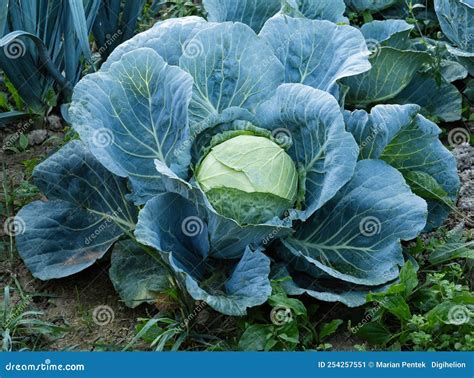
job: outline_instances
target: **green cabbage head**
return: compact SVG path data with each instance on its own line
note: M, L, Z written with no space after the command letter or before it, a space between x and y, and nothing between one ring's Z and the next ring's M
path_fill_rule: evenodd
M287 210L292 208L296 200L298 185L298 176L295 164L283 148L268 138L250 135L239 135L213 147L204 159L198 169L197 180L211 203L218 212L243 224L258 224L280 216Z

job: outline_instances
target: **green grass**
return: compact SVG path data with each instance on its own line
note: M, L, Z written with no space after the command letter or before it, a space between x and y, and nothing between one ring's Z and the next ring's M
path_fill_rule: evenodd
M33 310L33 296L25 295L20 292L19 298L15 300L12 299L10 286L4 286L3 293L0 303L0 333L2 336L2 341L1 345L2 351L40 350L44 350L50 342L65 332L66 328L47 322L42 319L44 312Z

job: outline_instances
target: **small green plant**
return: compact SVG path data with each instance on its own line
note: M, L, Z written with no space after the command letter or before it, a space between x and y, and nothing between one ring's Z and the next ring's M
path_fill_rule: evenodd
M22 180L18 183L15 182L10 173L5 164L2 164L0 195L0 218L2 221L2 227L5 234L3 240L0 239L0 252L2 249L7 257L7 254L11 260L14 257L16 252L14 238L15 233L24 229L21 222L15 221L13 217L18 206L23 206L31 201L39 192L37 188L27 180ZM27 168L25 174L27 179L30 178Z
M124 349L125 351L129 349L141 339L144 343L148 344L150 349L157 351L162 351L166 350L177 351L188 336L185 330L180 326L180 322L164 316L159 316L149 319L142 318L138 319L139 323L137 326L137 333L128 345Z
M42 320L43 312L31 310L32 297L28 295L21 295L20 299L14 303L11 299L10 292L10 286L5 286L3 293L3 299L0 303L0 333L2 336L2 351L8 351L30 349L35 349L44 343L44 337L57 337L66 329L64 328Z
M310 319L316 319L317 306L311 306L308 310L300 300L288 297L280 284L281 281L273 281L272 286L272 294L269 298L268 303L272 308L269 315L270 323L267 318L265 323L254 323L260 319L262 314L259 310L254 318L251 317L243 321L244 332L241 336L238 345L238 349L246 351L260 351L283 350L287 351L315 349L318 350L330 350L333 346L326 342L327 338L336 332L343 321L339 319L335 319L329 322L318 325L310 321Z
M154 5L157 9L161 9L161 17L165 19L169 18L173 18L191 16L196 16L194 15L202 16L203 12L202 6L195 1L189 0L173 0L167 1L157 1Z
M139 318L134 338L125 346L124 350L139 349L149 349L157 351L198 350L231 350L230 344L236 333L235 321L230 317L215 313L205 302L193 301L187 304L183 302L182 293L175 289L169 289L164 293L156 295L155 302L156 307L160 309L159 313L152 317L144 318Z
M423 263L427 259L430 264L429 268L439 264L462 258L474 259L474 243L472 231L470 232L464 231L463 227L459 227L459 226L449 231L440 228L435 238L434 236L425 243L418 237L416 245L410 249L410 253Z
M37 165L41 162L42 158L43 157L33 157L30 159L24 160L22 163L24 167L25 173L25 177L29 179L30 178L32 177L33 171Z
M5 146L4 150L9 152L12 153L21 153L27 151L29 147L29 143L28 138L26 135L22 134L21 133L16 141L13 145Z
M149 0L143 8L143 15L139 18L138 29L140 31L144 31L149 29L159 20L163 20L173 18L191 16L204 16L204 11L200 1L184 0L174 0L170 1L160 0Z
M3 80L3 86L1 87L0 98L0 112L10 112L16 110L14 109L21 110L25 110L25 105L23 101L14 86L9 79L5 75L1 75ZM0 122L2 119L0 116Z
M384 350L413 350L417 351L454 350L463 351L474 350L474 294L469 288L465 269L458 263L450 261L464 257L473 258L472 242L467 241L468 236L456 229L443 236L438 236L424 242L420 239L409 251L416 256L419 263L423 265L421 271L417 273L417 263L407 262L400 272L400 282L392 286L386 292L369 294L368 298L370 305L363 320L357 325L350 324L349 330L355 335ZM439 266L440 262L446 265Z

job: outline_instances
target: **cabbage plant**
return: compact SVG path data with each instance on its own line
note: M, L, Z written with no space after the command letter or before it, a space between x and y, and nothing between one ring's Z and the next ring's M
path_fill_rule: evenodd
M123 301L131 307L152 300L155 294L174 285L195 300L203 300L220 313L243 316L248 308L264 303L271 293L271 278L283 278L284 289L291 295L305 294L324 301L340 301L351 307L363 304L369 292L380 291L397 282L400 267L404 264L401 241L414 239L420 232L440 225L447 217L459 187L454 158L438 139L439 128L421 114L421 107L413 104L379 104L369 111L343 109L351 79L371 71L370 54L363 32L354 27L333 23L343 16L344 5L342 1L286 1L281 12L273 2L243 1L209 1L204 1L210 21L195 16L164 21L118 46L98 72L85 76L75 88L68 116L81 139L73 141L35 168L34 180L48 200L27 204L17 215L26 225L16 239L20 254L35 277L44 280L64 277L84 270L112 249L110 276ZM386 85L395 85L387 76Z
M458 59L460 63L466 67L470 75L474 75L474 0L434 0L435 9L440 25L442 31L450 42L447 46L448 52Z

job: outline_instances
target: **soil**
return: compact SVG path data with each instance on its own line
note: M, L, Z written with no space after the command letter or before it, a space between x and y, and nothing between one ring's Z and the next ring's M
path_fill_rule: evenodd
M107 257L97 262L87 270L67 278L44 282L34 279L18 257L10 258L5 253L0 259L0 287L3 291L3 285L14 285L14 278L18 280L25 293L36 293L31 307L45 313L43 320L67 327L68 331L48 345L48 350L56 351L65 350L120 350L133 338L138 318L153 315L157 309L151 306L142 306L133 310L128 308L121 302L108 277L109 262ZM32 145L25 152L10 154L0 149L0 161L6 165L9 176L15 186L25 179L23 161L39 157L44 158L57 149L57 140L62 140L63 133L57 119L51 121L54 130L46 133L33 130L25 131ZM474 219L474 148L468 144L456 147L453 152L458 162L459 173L462 183L458 205L459 213L454 213L446 222L447 228L452 228L464 221L468 227L473 227L472 221L466 223L466 218ZM348 310L340 304L321 304L320 313L325 314L323 322L338 317L348 319ZM335 350L345 351L352 350L356 342L347 331L339 334L329 340ZM15 128L0 130L0 145L15 137ZM93 313L104 309L109 317L98 322ZM362 318L363 313L351 312L351 318ZM38 138L43 140L37 143Z
M121 302L108 277L108 262L100 262L85 271L67 278L44 282L34 279L24 265L17 262L18 266L16 273L22 287L29 293L39 293L39 297L34 297L34 306L45 313L43 320L62 326L66 326L67 330L62 337L55 339L47 348L52 351L73 350L83 350L87 351L100 350L120 350L133 338L136 319L147 314L143 311L129 309ZM94 315L98 311L106 311L99 319Z
M468 144L463 144L455 149L453 153L456 158L458 165L458 172L461 179L461 186L458 203L458 208L467 219L465 222L467 227L474 228L474 148Z

